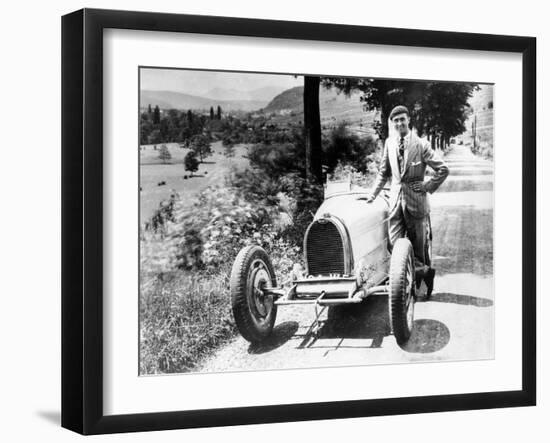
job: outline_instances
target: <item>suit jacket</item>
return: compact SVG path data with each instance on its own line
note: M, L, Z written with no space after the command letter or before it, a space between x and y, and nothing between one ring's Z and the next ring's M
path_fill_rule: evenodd
M425 192L416 192L410 186L412 182L424 181L426 166L430 166L436 172L429 181L425 182L425 188L427 192L432 193L440 186L449 174L449 170L446 164L432 148L429 142L421 139L411 131L405 139L404 168L401 175L399 171L398 154L399 137L393 137L386 139L383 157L375 183L373 193L376 197L391 177L390 200L390 212L394 210L398 203L402 204L412 217L420 218L429 214L430 210L428 198Z

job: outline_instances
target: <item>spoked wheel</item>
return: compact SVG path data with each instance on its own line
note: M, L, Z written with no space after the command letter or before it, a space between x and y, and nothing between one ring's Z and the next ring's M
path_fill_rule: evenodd
M409 240L405 238L400 238L395 242L392 253L390 265L390 277L389 282L390 286L389 303L390 318L394 335L398 344L403 345L408 341L413 327L414 315L415 273L413 248Z
M260 342L269 336L272 331L276 316L277 308L271 295L265 295L262 289L267 286L276 286L276 279L272 264L265 250L258 246L249 246L242 249L237 256L233 265L230 282L230 288L233 314L238 330L245 339L253 343Z

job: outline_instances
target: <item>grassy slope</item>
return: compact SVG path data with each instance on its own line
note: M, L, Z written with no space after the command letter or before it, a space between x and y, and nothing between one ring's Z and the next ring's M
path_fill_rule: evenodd
M220 141L212 144L213 155L205 159L205 163L200 164L199 169L192 178L184 179L184 175L191 175L184 167L183 160L189 149L179 148L177 143L167 144L172 156L169 164L163 164L158 158L158 151L154 150L152 145L148 145L140 153L140 184L141 188L140 205L140 218L141 224L152 216L162 200L169 198L173 189L182 197L188 201L208 186L222 182L225 175L233 165L240 167L245 167L249 161L242 156L246 153L246 146L240 145L235 147L235 158L228 158L223 155L224 149ZM158 186L158 182L166 181L166 185Z

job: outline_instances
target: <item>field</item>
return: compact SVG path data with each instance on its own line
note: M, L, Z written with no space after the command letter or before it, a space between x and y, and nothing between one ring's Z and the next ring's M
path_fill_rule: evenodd
M208 186L215 184L222 183L224 177L231 167L244 168L248 164L248 160L242 156L247 152L246 145L235 145L235 157L229 158L224 155L225 150L220 141L211 145L213 154L205 159L199 166L199 170L190 177L189 171L185 171L183 161L189 149L180 147L177 143L166 143L172 157L168 164L163 164L158 157L160 145L155 150L153 145L143 145L140 154L140 223L147 221L158 207L161 201L170 197L171 192L176 191L184 200L190 200ZM183 179L186 174L189 179ZM164 185L158 186L163 181Z

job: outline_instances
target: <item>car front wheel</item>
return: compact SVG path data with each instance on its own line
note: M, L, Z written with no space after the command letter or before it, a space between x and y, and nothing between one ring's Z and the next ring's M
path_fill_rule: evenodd
M237 256L232 268L230 283L230 289L233 314L237 328L243 337L251 343L259 343L271 334L275 322L277 309L272 296L264 293L263 288L267 286L276 287L276 280L274 270L270 260L264 249L258 246L249 246L242 249Z
M390 287L389 300L389 315L391 322L393 333L399 346L406 344L412 332L414 315L414 303L415 279L414 256L412 244L407 238L400 238L395 242L392 253L390 265L390 274L389 283Z

